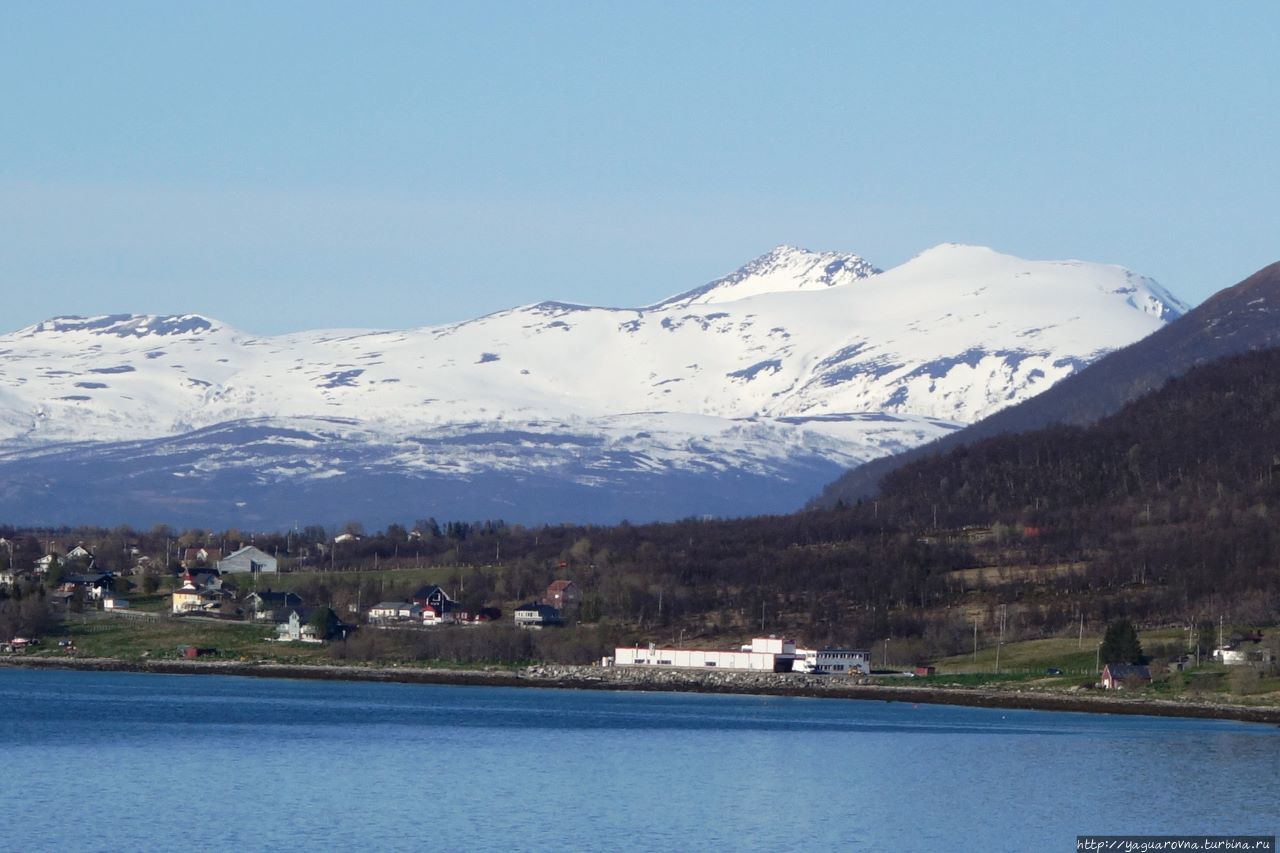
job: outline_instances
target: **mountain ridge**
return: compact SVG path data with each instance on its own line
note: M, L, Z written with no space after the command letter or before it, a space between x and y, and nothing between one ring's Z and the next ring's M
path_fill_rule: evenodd
M981 248L943 245L882 273L858 256L779 247L720 279L646 307L620 310L542 301L459 323L397 330L328 329L264 338L197 314L56 317L0 338L0 474L46 447L95 444L103 457L114 443L152 441L176 449L169 481L237 470L249 495L257 485L314 481L384 469L434 481L495 475L560 478L572 489L628 491L625 480L645 479L644 500L624 517L663 518L661 477L751 477L793 484L775 491L801 504L792 485L807 481L814 492L841 469L927 440L1040 391L1108 351L1151 333L1183 307L1153 282L1119 267L1081 262L1028 261ZM256 441L251 451L207 442L200 430L250 422L276 430L274 444ZM785 510L776 500L743 494L738 503L713 500L720 513ZM334 426L309 446L290 437L291 424L319 419ZM24 482L57 502L28 465Z

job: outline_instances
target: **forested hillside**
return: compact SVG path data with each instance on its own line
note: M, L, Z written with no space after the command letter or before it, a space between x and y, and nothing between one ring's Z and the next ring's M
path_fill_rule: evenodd
M1116 411L1126 403L1161 387L1167 380L1197 366L1238 353L1280 345L1280 263L1274 263L1212 297L1192 311L1140 341L1112 353L1034 397L930 443L893 456L879 458L854 469L826 487L814 504L830 507L840 500L849 502L876 494L887 474L907 464L999 435L1024 432L1057 424L1086 425Z
M1127 578L1151 578L1188 601L1228 591L1275 594L1280 580L1280 546L1275 523L1280 497L1280 350L1273 349L1230 358L1192 371L1089 428L1059 427L991 439L904 467L886 477L878 506L898 524L911 528L931 524L935 513L941 526L1002 523L1033 530L1041 551L1060 559L1090 559L1096 570Z

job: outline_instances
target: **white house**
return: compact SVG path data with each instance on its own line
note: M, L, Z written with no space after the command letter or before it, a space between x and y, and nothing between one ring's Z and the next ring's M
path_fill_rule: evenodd
M1215 649L1213 653L1214 658L1220 661L1223 665L1234 666L1271 663L1274 655L1271 650L1265 646L1258 640L1245 640Z
M290 608L286 618L277 625L277 641L297 641L313 643L319 643L323 640L318 637L315 628L308 623L308 613L298 608Z
M321 643L331 638L346 639L352 627L337 621L327 607L304 607L300 608L289 608L285 619L276 626L277 641L298 641L310 643ZM328 612L331 635L322 637L322 633L310 623L317 612Z
M246 546L218 561L217 568L220 573L278 573L278 562L276 558L253 546Z
M368 615L369 620L373 622L392 622L410 620L420 618L422 614L422 608L412 602L386 601L377 604L370 608Z
M540 628L550 625L557 625L561 623L561 612L553 606L536 602L530 602L521 605L514 610L513 615L515 623L518 627L533 628Z

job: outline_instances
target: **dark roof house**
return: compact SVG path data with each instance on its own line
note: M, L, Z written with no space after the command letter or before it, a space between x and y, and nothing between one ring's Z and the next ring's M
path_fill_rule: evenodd
M452 600L444 590L437 585L424 585L413 594L411 601L421 607L433 606L441 608L440 613L452 608Z
M1103 669L1101 681L1102 685L1105 689L1122 689L1131 684L1148 683L1152 680L1149 668L1144 665L1118 664L1107 664Z

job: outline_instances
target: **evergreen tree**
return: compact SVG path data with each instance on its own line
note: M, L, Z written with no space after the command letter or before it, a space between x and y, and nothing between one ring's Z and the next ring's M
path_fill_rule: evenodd
M1103 663L1136 664L1143 660L1143 651L1136 630L1131 622L1125 618L1110 623L1107 627L1102 644L1100 653Z
M318 607L312 614L308 624L314 629L319 639L328 639L335 631L339 621L336 615L329 607Z

